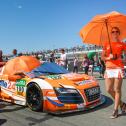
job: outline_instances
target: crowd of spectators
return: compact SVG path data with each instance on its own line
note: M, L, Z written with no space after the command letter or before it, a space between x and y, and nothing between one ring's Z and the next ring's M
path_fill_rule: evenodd
M44 50L37 51L25 52L21 51L23 52L15 52L18 54L15 54L20 56L23 55L29 55L36 56L36 57L41 59L42 60L49 60L47 61L51 60L49 59L52 54L53 56L55 52L55 54L61 53L61 50L62 48L57 48L59 49L54 49L50 50L52 49ZM87 46L83 45L81 46L77 46L69 48L64 48L63 47L64 51L67 53L72 52L78 52L85 51L94 50L101 49L101 47L99 46L93 45L89 45ZM4 55L3 56L5 60L6 58L6 60L11 58L12 57L13 57L13 52L12 53L12 54ZM16 49L12 50L14 51L14 50L18 51Z
M32 56L31 55L35 57L41 61L43 61L56 62L58 65L58 62L61 57L62 54L63 56L64 57L65 54L65 58L61 58L63 63L63 59L66 59L64 60L68 62L65 62L65 68L68 68L69 65L71 67L72 64L72 68L70 70L74 72L79 72L77 71L81 68L77 65L80 65L82 66L82 63L84 67L85 63L84 65L82 60L81 63L81 65L79 60L75 55L73 58L72 63L69 63L69 61L67 61L66 57L65 53L69 53L74 52L74 53L76 52L87 51L92 50L96 50L101 49L101 47L92 45L87 46L81 45L83 46L79 46L68 48L62 48L50 50L45 50L28 52L18 52L18 50L17 49L13 49L11 54L7 55L3 55L2 57L4 58L2 60L6 62L7 61L10 59L11 59L18 56L27 55L28 57L28 55ZM90 68L88 67L86 67L85 68L84 70L87 75L88 73L88 69ZM63 51L65 52L64 54ZM59 56L57 55L60 54ZM86 68L87 68L88 68L87 70Z

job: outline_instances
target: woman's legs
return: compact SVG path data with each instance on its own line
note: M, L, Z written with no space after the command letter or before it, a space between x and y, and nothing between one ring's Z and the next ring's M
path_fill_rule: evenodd
M106 91L111 95L114 100L115 100L115 96L118 101L118 96L119 97L120 97L119 99L121 100L117 102L119 102L120 105L122 103L121 99L121 92L120 93L115 94L115 92L118 92L120 90L121 91L122 82L122 79L106 78L105 81ZM117 104L116 104L116 106L119 106ZM115 109L116 108L118 107L115 107Z
M111 95L114 100L114 110L112 116L109 118L114 118L118 117L118 110L119 104L120 106L123 102L121 100L121 95L122 91L121 93L122 81L124 79L120 78L106 78L105 81L106 88L107 92Z
M120 104L121 99L121 95L122 91L121 93L122 82L122 78L115 78L114 83L115 99L115 102L114 109L117 110Z
M114 100L115 100L115 96L114 83L114 78L106 78L105 81L106 91L111 95ZM118 110L117 108L116 110L114 106L114 111L113 110L112 116L109 117L113 119L118 117Z
M113 99L115 99L115 95L114 86L114 78L106 78L105 81L106 91L111 95Z

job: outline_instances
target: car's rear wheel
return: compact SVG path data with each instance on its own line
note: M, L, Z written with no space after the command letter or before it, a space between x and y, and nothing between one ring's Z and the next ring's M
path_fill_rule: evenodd
M27 106L31 109L31 110L36 111L42 110L43 106L43 98L42 91L39 86L35 83L30 83L27 88L26 95Z

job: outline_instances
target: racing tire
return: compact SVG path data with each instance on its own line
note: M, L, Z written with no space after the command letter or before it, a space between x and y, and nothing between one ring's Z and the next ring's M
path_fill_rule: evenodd
M42 91L39 86L35 83L30 83L27 88L26 93L26 98L27 106L33 111L39 111L43 109L43 98Z

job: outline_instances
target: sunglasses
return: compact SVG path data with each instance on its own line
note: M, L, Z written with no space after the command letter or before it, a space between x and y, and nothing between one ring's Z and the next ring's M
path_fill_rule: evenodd
M110 33L119 33L119 31L113 31Z

